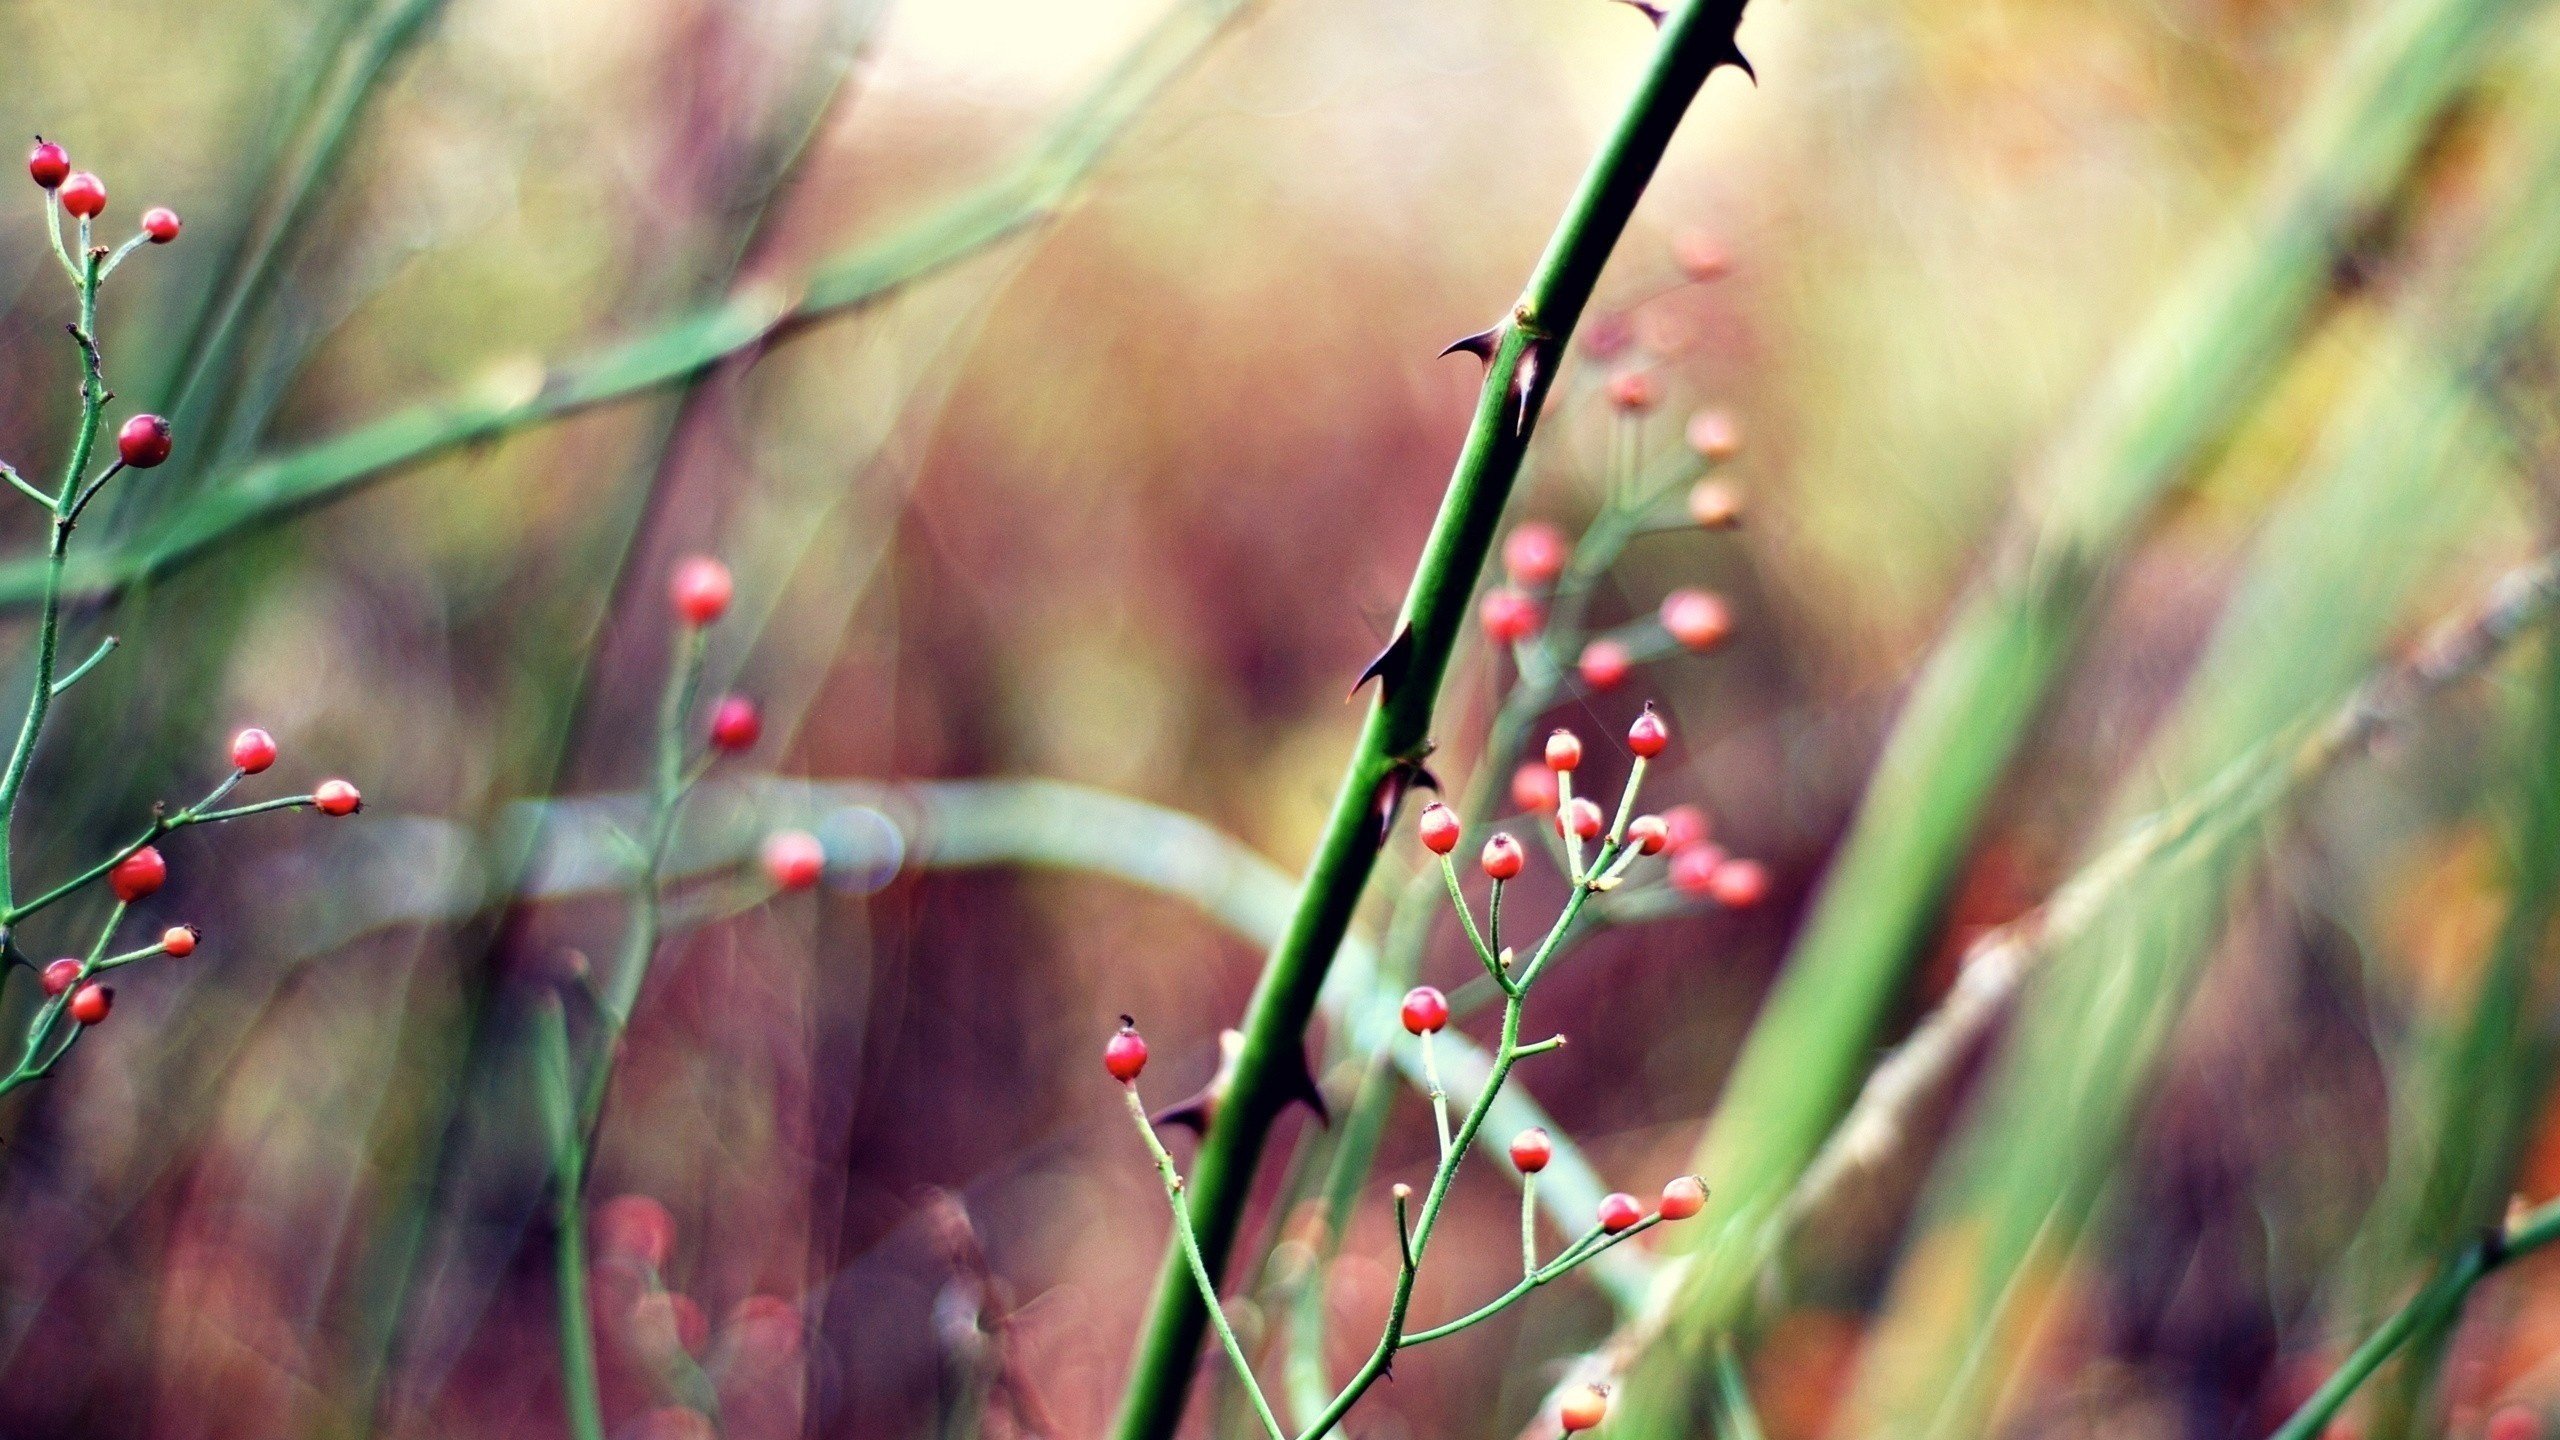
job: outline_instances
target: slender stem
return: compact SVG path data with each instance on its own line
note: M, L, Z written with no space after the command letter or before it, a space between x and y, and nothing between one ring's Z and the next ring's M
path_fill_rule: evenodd
M1419 1036L1420 1054L1429 1098L1434 1110L1442 1166L1450 1165L1452 1137L1450 1127L1448 1099L1434 1060L1432 1034L1425 1032Z
M1466 933L1477 956L1495 982L1508 992L1511 985L1498 954L1483 932L1479 931L1461 885L1453 856L1443 855L1440 860L1446 888L1452 906L1461 919ZM1495 898L1498 905L1500 882L1496 882Z
M120 643L116 636L108 635L92 654L54 682L52 692L56 698L68 690L117 649Z
M565 1406L574 1440L603 1440L604 1430L592 1329L583 1226L583 1184L585 1176L585 1132L578 1119L572 1056L564 1009L556 997L544 997L536 1017L542 1110L551 1152L555 1229L555 1307Z
M1135 1123L1153 1159L1166 1190L1177 1241L1213 1327L1270 1440L1288 1440L1259 1383L1250 1363L1219 1302L1216 1284L1201 1251L1186 1200L1184 1182L1169 1153L1165 1149L1134 1085L1124 1087L1124 1096ZM1411 1253L1408 1239L1406 1264L1410 1268Z
M11 927L108 875L116 866L166 834L192 825L218 823L276 811L311 807L317 800L313 794L301 794L224 809L206 809L224 796L243 778L245 772L235 771L197 804L174 814L157 815L141 834L88 868L30 900L0 910L0 927Z
M1399 1348L1417 1345L1447 1337L1485 1321L1538 1288L1573 1271L1581 1265L1660 1223L1660 1215L1648 1215L1623 1231L1608 1233L1594 1227L1542 1269L1533 1266L1522 1279L1503 1293L1461 1317L1424 1330L1407 1333L1399 1339Z
M1523 1173L1521 1177L1521 1238L1524 1278L1532 1277L1538 1272L1536 1208L1536 1177L1534 1173Z

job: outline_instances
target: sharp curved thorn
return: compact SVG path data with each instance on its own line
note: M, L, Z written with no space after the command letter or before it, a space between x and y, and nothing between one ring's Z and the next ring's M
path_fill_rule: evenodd
M1331 1123L1330 1109L1307 1059L1303 1043L1288 1048L1293 1060L1284 1101L1306 1104L1320 1125L1329 1128Z
M1181 1127L1191 1130L1195 1135L1204 1137L1214 1111L1215 1098L1210 1089L1205 1088L1192 1097L1155 1112L1150 1118L1152 1124L1159 1128Z
M1396 762L1379 783L1375 801L1376 843L1383 847L1392 836L1394 821L1406 795L1417 786L1426 786L1436 793L1443 793L1436 777L1417 757Z
M1721 63L1739 69L1756 88L1758 82L1756 71L1746 55L1737 46L1730 49Z
M1445 357L1463 351L1489 364L1494 356L1499 342L1501 327L1497 326L1461 338L1451 343L1440 352L1440 356Z
M1658 30L1667 18L1667 9L1651 0L1618 0L1646 16Z
M1511 389L1515 403L1514 432L1525 437L1529 428L1532 406L1538 390L1538 384L1548 340L1543 336L1532 340L1522 351L1512 374Z
M1361 688L1374 679L1381 683L1383 698L1391 696L1400 685L1409 667L1414 640L1410 623L1400 623L1396 634L1373 658L1356 679L1345 699L1356 698Z

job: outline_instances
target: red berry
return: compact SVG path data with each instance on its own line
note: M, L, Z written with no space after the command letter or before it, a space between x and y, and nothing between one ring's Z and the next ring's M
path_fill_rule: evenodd
M346 780L333 778L322 782L314 791L314 806L323 816L344 817L358 812L362 806L362 798L358 788Z
M1669 844L1669 826L1662 816L1644 815L1635 818L1628 826L1627 837L1640 853L1648 856L1662 853Z
M2510 1404L2501 1407L2491 1414L2484 1428L2484 1440L2541 1440L2545 1430L2538 1413L2524 1405Z
M1461 824L1452 810L1444 803L1434 802L1423 808L1419 818L1419 831L1423 843L1433 854L1447 855L1454 851L1461 837Z
M1721 847L1702 841L1683 847L1675 848L1667 865L1667 879L1674 889L1693 898L1707 898L1713 894L1714 876L1727 859Z
M792 891L808 889L818 883L825 869L825 853L820 840L805 831L790 830L775 833L766 840L762 849L762 862L772 882L781 889Z
M167 875L167 863L156 847L145 846L112 866L108 878L112 891L120 902L132 903L150 895L162 887Z
M1663 599L1659 612L1660 623L1676 643L1693 652L1711 649L1727 638L1733 626L1729 608L1719 596L1701 590L1684 589L1672 592Z
M1611 377L1607 385L1607 393L1610 403L1621 411L1630 414L1640 413L1653 407L1659 399L1659 387L1652 373L1641 368L1621 372Z
M57 143L39 141L31 152L28 163L30 175L41 188L52 190L61 186L70 172L70 163L66 151Z
M671 599L678 616L687 624L698 627L709 625L725 612L735 591L729 568L716 559L708 557L691 557L678 564L671 582Z
M1529 522L1516 527L1507 537L1502 551L1505 567L1514 585L1534 589L1552 582L1562 573L1569 555L1569 547L1563 533L1552 525L1541 522Z
M47 996L58 996L69 990L79 978L83 969L83 964L78 958L64 957L50 962L44 967L41 976L42 987Z
M1486 842L1481 855L1482 868L1489 877L1498 881L1506 881L1518 877L1525 865L1525 852L1519 841L1505 833L1497 833Z
M1567 729L1559 729L1551 733L1544 747L1544 757L1548 768L1561 772L1570 772L1579 766L1583 755L1583 747L1577 735Z
M1613 1192L1603 1198L1597 1209L1597 1221L1605 1232L1614 1234L1630 1228L1643 1218L1643 1208L1636 1198L1624 1192Z
M1605 821L1599 806L1587 797L1576 797L1559 820L1560 829L1569 828L1572 834L1582 839L1596 838L1603 830Z
M1594 1429L1605 1418L1607 1409L1607 1393L1604 1387L1586 1384L1569 1393L1559 1405L1558 1418L1561 1429L1568 1434Z
M1677 1177L1666 1183L1662 1191L1658 1208L1661 1215L1666 1221L1676 1221L1696 1216L1704 1207L1708 1193L1705 1183L1696 1175Z
M1690 448L1706 459L1720 462L1733 458L1741 449L1741 438L1737 424L1729 414L1716 410L1705 410L1692 416L1685 429L1685 437ZM1696 491L1692 493L1693 512L1696 502ZM1710 524L1702 519L1700 524Z
M1583 651L1578 662L1578 671L1585 684L1593 691L1606 691L1614 688L1625 680L1632 666L1632 658L1622 644L1612 640L1601 639L1590 642Z
M1420 1035L1439 1031L1446 1026L1450 1014L1448 1002L1444 994L1432 986L1418 986L1408 992L1402 1001L1400 1014L1403 1025L1411 1033Z
M1539 1173L1550 1163L1553 1153L1552 1139L1544 1128L1532 1127L1521 1132L1509 1144L1509 1155L1516 1169L1525 1174Z
M1741 495L1733 486L1718 480L1705 480L1696 484L1689 493L1687 507L1691 519L1702 528L1713 530L1731 529L1740 524L1744 507Z
M103 1022L110 1012L114 992L108 987L95 982L83 984L72 996L67 1007L69 1015L75 1023L85 1026L93 1026Z
M1553 810L1559 802L1559 787L1554 773L1541 763L1531 762L1520 766L1514 773L1511 789L1511 797L1515 808L1524 813L1545 813Z
M715 707L709 729L710 743L717 750L734 753L752 747L760 737L762 726L760 710L752 699L738 695L730 695L722 698Z
M118 433L118 448L120 457L126 466L137 469L152 468L166 461L172 452L172 440L169 422L163 417L147 413L133 416L124 423Z
M1710 837L1710 822L1705 812L1695 804L1680 804L1663 811L1662 818L1666 828L1666 848L1676 851L1698 845Z
M170 927L163 934L161 945L163 952L174 958L186 958L196 951L200 936L193 926L179 925Z
M145 211L141 219L141 229L152 244L166 244L177 238L181 232L182 222L176 212L166 207L153 207Z
M235 768L246 774L258 774L268 769L278 757L278 746L270 734L262 729L253 727L238 732L231 745L230 756Z
M1543 614L1536 600L1521 591L1507 587L1497 587L1486 592L1480 605L1479 618L1488 638L1499 644L1515 644L1537 634L1543 623Z
M676 1238L676 1222L664 1204L647 1195L625 1194L606 1201L598 1209L594 1222L595 1244L602 1254L640 1263L650 1269L662 1269L671 1257Z
M1136 1029L1134 1018L1123 1015L1118 1029L1106 1043L1103 1059L1106 1070L1114 1079L1124 1084L1133 1083L1142 1072L1148 1057L1148 1046Z
M94 218L102 212L106 204L107 194L103 181L92 173L82 171L69 174L59 187L58 194L63 208L79 218Z
M1753 860L1731 859L1718 864L1708 878L1708 892L1718 902L1732 909L1746 909L1757 905L1765 898L1770 887L1770 876L1765 866Z
M1730 254L1710 236L1701 231L1688 231L1676 237L1674 244L1674 261L1686 277L1693 282L1703 284L1722 277L1731 271L1732 263Z
M1631 724L1626 741L1631 752L1641 758L1651 759L1659 755L1667 748L1669 737L1667 723L1649 706Z

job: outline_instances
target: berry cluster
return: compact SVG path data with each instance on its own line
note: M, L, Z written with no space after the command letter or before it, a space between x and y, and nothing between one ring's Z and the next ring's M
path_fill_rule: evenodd
M648 1195L624 1194L597 1205L593 1228L594 1265L599 1278L594 1298L596 1317L671 1412L699 1419L716 1407L717 1388L724 1372L796 1353L804 1343L806 1324L798 1308L779 1295L751 1294L730 1308L716 1330L701 1302L669 1282L680 1238L676 1221L665 1205Z
M725 614L734 596L734 579L727 566L715 558L696 556L680 562L670 581L670 600L676 616L686 628L686 659L678 665L679 688L688 699L698 679L702 653L700 635ZM786 829L767 838L760 857L770 881L781 890L804 890L815 886L824 875L826 856L820 840L804 831ZM715 701L705 730L711 755L734 755L751 749L763 735L762 712L752 698L731 692Z

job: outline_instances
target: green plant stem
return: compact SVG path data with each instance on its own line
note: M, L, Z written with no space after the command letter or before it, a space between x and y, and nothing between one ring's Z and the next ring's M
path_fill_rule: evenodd
M1733 35L1747 0L1691 0L1666 21L1650 67L1579 187L1514 311L1494 330L1479 404L1404 604L1378 702L1368 716L1284 937L1267 962L1242 1025L1244 1039L1227 1098L1204 1141L1191 1183L1201 1243L1213 1275L1223 1270L1267 1136L1306 1064L1299 1047L1319 991L1374 866L1381 841L1380 800L1427 753L1437 697L1475 587L1554 372L1602 269L1692 99L1714 69L1737 58ZM1121 1440L1167 1440L1178 1423L1207 1314L1178 1264L1169 1260L1161 1276L1116 1431Z
M1443 1324L1404 1334L1398 1344L1401 1349L1449 1337L1495 1316L1536 1289L1573 1270L1587 1260L1660 1224L1660 1216L1652 1213L1617 1234L1606 1234L1595 1227L1543 1268L1532 1265L1521 1281L1475 1310Z
M555 997L545 997L537 1009L537 1063L541 1102L553 1170L551 1190L554 1202L556 1318L564 1403L575 1440L603 1440L604 1434L590 1311L583 1215L586 1145L564 1008Z
M2355 1350L2346 1361L2274 1434L2269 1440L2312 1440L2321 1435L2358 1388L2412 1336L2444 1327L2459 1313L2473 1288L2504 1265L2560 1238L2560 1201L2552 1201L2466 1247Z
M317 798L309 793L216 810L206 808L227 794L244 775L236 771L201 801L176 813L155 816L143 833L80 873L28 901L0 910L0 929L13 926L105 877L114 867L168 833L193 825L219 823L264 813L311 807Z
M1251 1362L1216 1299L1216 1286L1201 1252L1185 1198L1185 1185L1177 1167L1156 1133L1153 1122L1133 1085L1124 1089L1124 1098L1166 1189L1177 1242L1196 1285L1208 1302L1211 1324L1245 1390L1258 1417L1271 1440L1286 1440L1286 1435L1253 1373Z

